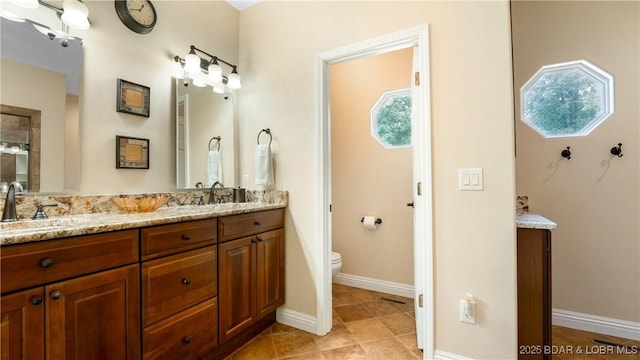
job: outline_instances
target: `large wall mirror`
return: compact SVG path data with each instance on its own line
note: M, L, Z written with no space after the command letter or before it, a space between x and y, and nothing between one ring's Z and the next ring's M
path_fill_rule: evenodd
M176 91L176 173L178 189L195 188L201 186L208 187L213 184L210 166L212 156L215 151L219 166L215 172L221 171L221 183L226 187L234 187L237 177L236 150L237 145L235 128L233 94L218 94L213 92L211 87L197 87L190 83L185 87L182 79L175 79L174 83Z
M21 181L27 191L54 193L79 190L79 115L81 78L83 66L82 41L77 39L71 39L63 47L53 31L51 36L45 34L52 29L43 26L38 31L35 21L14 22L0 17L0 50L2 70L0 100L4 114L0 123L0 149L2 153L0 160L0 177L3 182ZM17 118L17 112L39 113L39 120L29 116ZM25 136L16 136L16 131L20 131Z

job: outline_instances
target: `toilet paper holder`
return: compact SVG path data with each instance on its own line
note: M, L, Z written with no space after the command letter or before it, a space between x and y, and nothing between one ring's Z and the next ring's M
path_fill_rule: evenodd
M382 219L380 218L376 218L375 220L375 224L380 224L382 223ZM364 222L364 217L362 217L361 220L361 222Z

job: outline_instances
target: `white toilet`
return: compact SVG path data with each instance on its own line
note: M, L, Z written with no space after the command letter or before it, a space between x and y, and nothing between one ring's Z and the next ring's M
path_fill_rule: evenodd
M336 252L332 252L331 262L332 272L332 278L335 278L342 266L342 261L341 254Z

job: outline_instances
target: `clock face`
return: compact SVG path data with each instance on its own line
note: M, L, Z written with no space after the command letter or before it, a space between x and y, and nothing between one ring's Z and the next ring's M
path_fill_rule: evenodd
M150 32L155 26L157 19L155 8L149 0L115 0L115 9L118 16L125 26L136 33L145 34Z
M149 26L154 23L155 19L155 11L151 3L147 0L127 0L127 7L133 19L136 20L139 24Z

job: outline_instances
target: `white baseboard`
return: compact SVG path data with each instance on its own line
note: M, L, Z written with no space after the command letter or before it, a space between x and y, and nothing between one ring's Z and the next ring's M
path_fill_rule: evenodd
M316 317L288 309L284 308L279 308L276 312L276 321L278 322L304 331L315 334L317 326L317 321Z
M472 360L469 358L458 355L439 350L436 349L434 353L434 360Z
M553 309L552 314L552 323L556 325L586 331L640 341L640 323L599 316L581 313L558 309Z
M334 283L375 291L401 296L409 298L414 298L414 287L410 285L393 282L355 275L340 273L339 272L333 280Z

